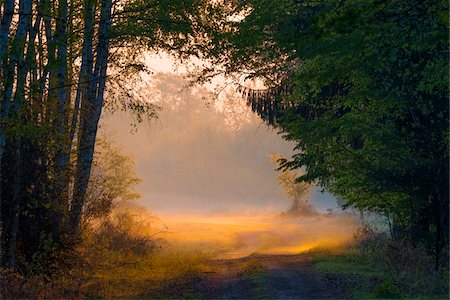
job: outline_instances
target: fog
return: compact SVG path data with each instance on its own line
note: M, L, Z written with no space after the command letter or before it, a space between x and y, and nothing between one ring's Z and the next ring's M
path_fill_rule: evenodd
M248 211L244 212L177 213L171 212L154 215L138 205L127 205L126 210L134 216L136 223L133 233L142 236L150 236L156 243L162 251L174 251L178 253L202 253L211 258L236 258L248 256L254 253L263 254L297 254L319 249L336 251L354 243L354 235L357 229L361 224L357 219L347 214L321 214L290 216L281 213Z
M324 215L288 217L271 213L242 213L224 214L216 213L208 216L195 214L177 214L163 215L162 217L168 229L160 235L173 246L183 249L207 251L211 256L222 258L235 258L248 256L253 253L266 254L296 254L315 249L326 249L335 250L350 244L354 241L354 234L359 224L354 218L346 215Z
M161 107L158 119L146 120L136 126L132 113L119 111L104 114L101 121L100 134L115 142L124 152L133 156L135 160L137 173L144 181L136 188L143 198L128 207L134 215L145 220L151 220L147 229L141 233L161 238L172 249L207 252L214 257L228 258L245 256L254 253L298 253L319 247L339 247L352 241L357 224L354 218L342 215L333 216L322 214L292 218L282 214L291 206L277 181L278 174L270 157L277 153L289 158L293 153L295 144L287 141L274 129L265 125L245 104L245 100L234 93L232 88L226 88L212 97L211 88L195 86L188 88L188 81L167 68L166 64L163 72L156 72L140 85L144 99ZM336 209L337 205L334 197L315 188L310 194L311 202L320 213L330 208ZM158 60L152 59L153 64L157 64Z
M100 135L106 135L128 154L135 158L137 174L144 180L137 189L142 195L141 204L153 212L197 212L226 211L233 212L245 210L258 211L282 211L290 206L276 180L277 173L270 159L271 154L280 153L286 156L292 155L294 144L286 141L273 129L265 125L246 107L243 99L233 93L231 89L226 89L217 97L212 97L210 91L204 87L186 88L187 82L183 77L168 73L157 73L150 78L146 100L163 108L158 119L143 122L134 127L129 125L133 122L133 115L129 112L104 113L101 123ZM329 195L316 191L312 193L312 202L321 210L336 207L335 199Z

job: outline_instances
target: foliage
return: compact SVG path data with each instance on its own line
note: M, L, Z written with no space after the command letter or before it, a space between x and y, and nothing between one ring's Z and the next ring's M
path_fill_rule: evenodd
M149 298L167 299L180 298L191 295L208 257L199 251L181 250L168 245L156 235L160 232L160 222L150 215L138 216L124 210L115 210L107 219L100 223L94 222L84 227L83 238L83 243L78 245L76 252L77 261L70 269L60 268L48 276L38 274L25 276L8 269L0 269L0 297L9 298L57 299L112 298Z
M83 217L86 222L104 217L108 217L114 207L123 203L139 199L140 195L135 190L135 186L143 181L135 174L134 163L131 157L124 154L115 146L110 141L102 139L97 140L96 152L94 155L94 161L84 207Z
M320 271L325 274L330 284L338 288L350 291L355 298L366 299L381 298L385 299L414 298L445 298L448 293L448 269L434 270L433 265L433 257L427 254L425 250L400 242L391 240L383 233L378 233L367 227L362 227L355 237L355 245L338 253L319 251L312 252L314 266Z
M73 271L73 276L76 276L81 292L89 298L104 297L110 298L127 297L177 298L189 292L182 287L191 286L201 270L206 257L201 252L194 252L182 251L175 248L168 247L158 235L161 231L161 225L157 219L149 215L139 216L123 210L116 210L108 219L95 226L90 227L85 233L84 242L81 246L82 259Z
M391 283L384 283L379 285L374 289L374 294L375 298L388 299L397 299L401 298L401 290Z
M0 271L0 296L3 299L67 299L82 299L81 294L76 291L69 291L61 285L61 282L53 278L52 282L49 282L49 278L37 275L26 277L10 269L2 269Z
M227 59L222 58L224 68L232 73L244 72L244 78L258 77L265 79L267 91L254 91L241 85L240 90L258 114L269 123L275 123L288 139L296 142L298 152L291 161L285 163L286 169L305 167L306 173L299 179L308 182L314 180L345 201L346 205L381 213L393 220L395 238L405 239L413 245L426 244L429 253L435 254L435 268L439 267L444 246L448 243L449 222L448 213L449 198L448 145L448 3L444 1L357 0L339 1L249 1L239 1L243 18L233 24L224 44L230 52Z
M305 182L300 182L295 180L302 175L299 171L295 172L285 169L280 171L280 173L277 178L279 183L283 188L286 195L292 202L291 206L287 212L288 215L309 215L317 213L314 208L310 202L309 196L311 189L315 186L311 183ZM272 155L271 160L278 164L277 168L281 168L280 167L279 163L286 159L281 155Z

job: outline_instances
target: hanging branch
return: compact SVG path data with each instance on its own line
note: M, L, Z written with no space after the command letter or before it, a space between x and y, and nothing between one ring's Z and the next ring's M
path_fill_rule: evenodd
M291 94L292 94L292 90L288 87L287 80L283 80L279 86L271 88L265 89L253 89L245 86L241 84L238 84L237 91L239 94L247 100L247 104L252 110L254 112L269 125L276 126L277 124L277 116L279 116L280 112L287 108L283 103L283 98Z

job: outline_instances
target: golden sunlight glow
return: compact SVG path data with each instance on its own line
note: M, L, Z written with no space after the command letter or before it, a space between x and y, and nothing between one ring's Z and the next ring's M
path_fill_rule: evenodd
M181 249L202 251L219 258L235 258L247 256L253 253L270 254L297 254L317 248L339 248L352 242L358 223L355 219L347 216L329 216L323 215L298 217L294 218L272 213L214 214L210 215L194 214L178 214L160 215L168 230L160 235L171 245Z

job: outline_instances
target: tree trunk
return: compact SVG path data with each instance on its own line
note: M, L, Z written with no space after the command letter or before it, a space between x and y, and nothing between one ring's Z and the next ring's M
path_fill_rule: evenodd
M63 141L62 145L57 149L56 160L57 173L63 176L60 177L66 177L65 170L69 161L69 152L70 146L67 148L67 139L66 135L68 122L68 101L70 98L66 95L67 87L66 89L67 77L67 29L68 7L67 0L60 0L58 10L58 19L56 29L56 33L54 38L57 45L57 53L56 62L57 70L56 87L57 93L56 92L57 103L57 129L59 134ZM68 182L68 178L63 178L64 182Z
M17 236L19 225L19 215L21 203L21 193L22 187L21 180L22 176L21 153L21 143L20 138L16 138L14 142L15 146L14 154L15 163L14 170L15 168L14 180L14 184L12 202L12 207L10 215L11 221L10 219L11 225L9 229L7 242L6 247L6 251L7 267L11 269L15 269L15 260L16 246Z
M94 23L94 4L92 0L85 0L85 24L83 45L82 52L82 66L81 66L77 93L75 102L75 109L79 108L77 102L81 101L80 114L80 121L78 136L77 162L73 195L71 205L70 224L75 237L78 233L81 214L86 187L83 186L85 173L83 173L83 157L86 146L84 145L85 141L83 137L86 125L91 119L92 111L93 107L90 107L90 98L92 98L93 90L93 45ZM75 132L75 127L78 116L78 109L74 114L72 121L71 136L72 140Z
M74 111L72 117L70 132L69 137L71 143L73 142L75 135L79 116L79 112L81 100L82 97L86 97L92 80L93 58L93 45L94 23L94 19L93 4L92 0L85 0L85 23L84 36L82 50L82 59L81 66L79 74L79 79L75 99L74 107Z
M56 240L59 240L61 235L61 228L65 222L64 217L68 211L70 179L70 155L71 143L68 138L68 123L70 99L70 94L67 93L68 74L67 69L68 64L67 57L67 39L68 5L67 0L59 0L58 7L58 18L56 24L56 31L54 37L54 41L56 50L55 61L55 68L51 67L54 72L55 78L50 79L54 86L55 91L51 93L56 101L56 109L55 126L56 136L60 141L57 145L55 153L55 169L56 179L53 185L52 192L58 204L54 217L55 225L54 235Z
M15 75L15 71L16 65L18 69L23 65L24 57L24 51L26 40L26 38L31 21L32 0L21 0L19 3L19 19L17 28L13 42L11 50L10 60L8 66L5 65L6 69L6 73L4 79L4 84L3 103L10 103L13 90L13 86ZM18 109L18 105L14 105L15 113Z
M19 17L18 24L12 46L10 60L6 69L7 73L4 79L4 89L3 101L10 102L13 88L13 83L15 76L15 69L17 65L17 77L23 74L24 64L24 50L28 31L30 28L31 20L32 0L21 0L19 3ZM8 235L6 250L8 268L14 268L15 264L15 255L17 234L19 223L19 212L22 188L21 181L21 140L19 135L14 138L14 160L15 170L13 186L13 195L11 201L11 225L8 233L4 233ZM13 103L13 109L12 113L14 117L18 117L19 110L21 109L21 99L19 96ZM17 85L20 82L16 82L16 91L22 87Z
M108 59L109 41L109 37L111 22L111 16L112 0L102 0L97 49L96 62L94 72L91 77L93 81L89 81L87 85L87 92L83 95L81 115L80 116L80 132L77 164L71 215L71 225L76 235L78 235L85 196L90 176L94 153L94 149L98 125L102 109ZM87 63L88 68L90 63Z
M13 0L6 0L3 5L4 9L3 10L3 14L0 27L0 70L2 69L5 64L5 61L7 61L7 49L9 38L9 32L14 11L14 5L15 1Z
M5 66L8 59L7 55L7 51L9 39L9 31L14 11L14 0L6 0L3 5L3 13L1 22L0 27L0 77L3 80L5 74L6 74L4 66ZM9 113L9 101L5 101L0 98L1 103L0 108L0 208L1 210L2 194L2 173L3 175L2 166L2 162L5 150L6 144L6 137L4 133L4 119ZM0 212L0 227L3 227L3 220ZM0 245L0 256L2 252L2 245Z

